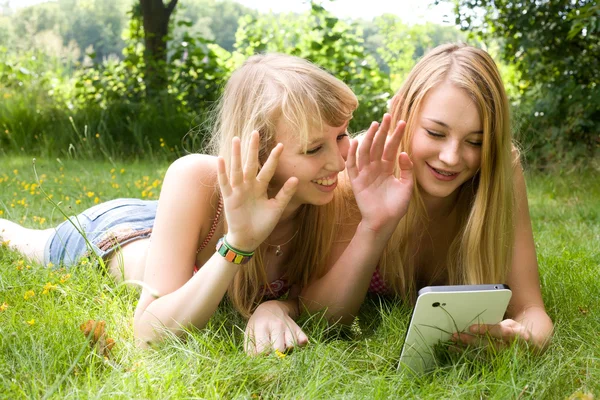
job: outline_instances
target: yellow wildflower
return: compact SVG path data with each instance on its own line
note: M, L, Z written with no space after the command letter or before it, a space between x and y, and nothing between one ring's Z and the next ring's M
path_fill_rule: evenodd
M4 211L2 210L0 210L0 215L3 215L4 213Z
M71 276L71 274L64 274L66 275L62 275L59 280L61 284L62 283L65 283Z
M94 202L94 204L98 204L100 201L101 200L97 197L95 197Z
M88 190L87 195L89 198L93 197L95 193L91 191L89 191Z
M14 175L17 175L18 174L18 170L16 169L13 170Z
M53 285L51 282L47 282L44 287L43 290L42 294L47 294L51 291L57 288L57 285Z
M285 358L286 356L286 354L281 352L282 351L276 350L275 349L275 354L280 358Z
M35 324L35 319L31 319L31 320L25 322L29 325L32 326Z
M35 296L35 292L33 290L29 290L24 293L24 299L27 300L32 297Z
M78 205L81 204L81 200L79 199L78 199L74 202Z
M54 264L52 262L48 262L47 265L48 268L50 268L54 267Z
M0 304L0 312L3 312L4 311L9 307L7 303L5 302L3 302L1 306Z
M125 173L125 169L123 167L120 171L121 174L124 174Z

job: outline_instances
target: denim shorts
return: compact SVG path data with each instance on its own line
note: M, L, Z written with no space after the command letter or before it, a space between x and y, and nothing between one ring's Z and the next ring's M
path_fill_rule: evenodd
M120 246L135 240L149 237L155 220L158 201L152 201L124 198L105 202L90 208L78 215L71 217L56 228L54 233L47 241L44 253L44 263L46 264L50 262L55 265L71 266L77 263L81 258L91 256L91 252L105 259ZM82 234L87 238L88 244Z

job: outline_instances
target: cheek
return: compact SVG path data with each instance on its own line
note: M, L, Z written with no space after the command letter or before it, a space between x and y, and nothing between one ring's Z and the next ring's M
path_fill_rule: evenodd
M474 150L473 152L469 154L468 159L468 163L470 168L476 170L480 169L481 161L481 150Z
M341 155L345 162L347 159L348 153L350 142L349 144L349 140L346 140L346 139L339 143L339 150Z

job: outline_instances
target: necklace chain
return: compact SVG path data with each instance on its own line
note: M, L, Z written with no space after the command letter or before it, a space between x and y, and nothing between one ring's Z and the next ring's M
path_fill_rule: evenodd
M268 245L269 246L274 247L276 248L275 253L276 256L278 257L283 255L283 250L282 252L281 247L286 245L292 241L298 233L299 231L299 229L297 229L293 236L288 240L284 243L277 245L270 244L265 241L264 243Z

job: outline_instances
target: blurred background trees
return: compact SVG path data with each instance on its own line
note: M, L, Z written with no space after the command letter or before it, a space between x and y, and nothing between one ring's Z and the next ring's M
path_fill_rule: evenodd
M68 157L143 157L161 155L172 159L185 151L198 151L203 136L209 131L208 116L230 73L250 54L268 51L286 52L310 59L348 83L358 96L361 104L350 127L354 132L366 128L371 120L380 119L388 101L417 60L431 47L447 42L466 41L485 48L495 56L508 89L515 118L515 133L530 162L541 167L561 163L582 163L597 155L600 133L599 56L600 7L592 0L525 1L489 0L452 0L456 6L456 26L421 23L408 24L395 15L385 14L368 21L341 19L327 11L327 3L309 3L304 13L263 14L230 0L56 0L14 10L7 0L0 0L0 154L15 153ZM152 31L143 18L162 20L161 30ZM158 47L148 41L157 41Z

